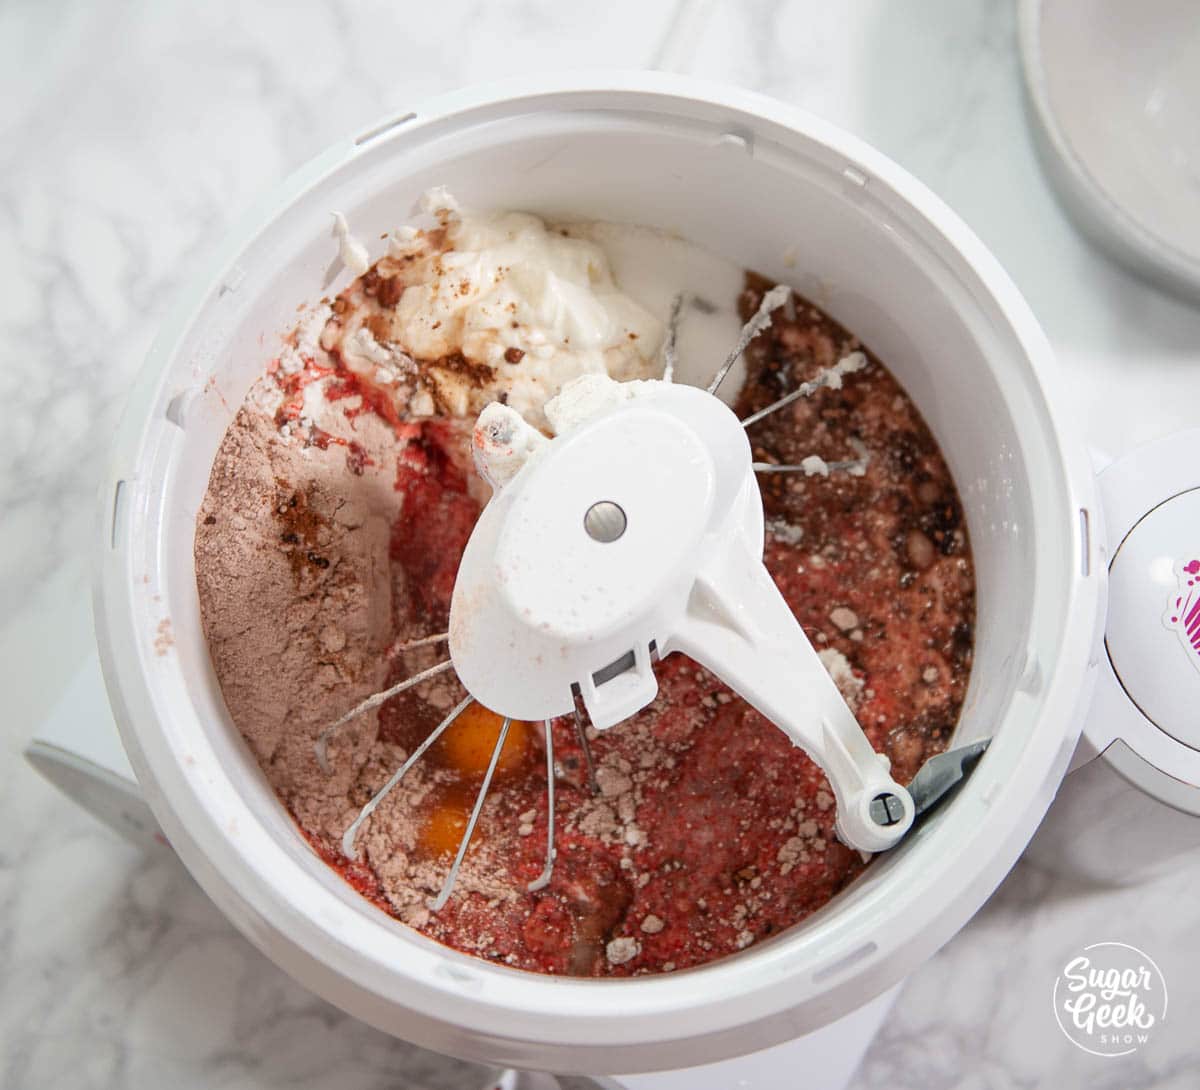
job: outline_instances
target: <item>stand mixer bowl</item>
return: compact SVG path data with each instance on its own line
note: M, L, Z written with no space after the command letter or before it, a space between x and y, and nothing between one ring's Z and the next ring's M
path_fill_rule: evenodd
M896 984L967 921L1014 863L1052 799L1078 735L1098 656L1106 573L1091 539L1096 510L1090 466L1056 413L1050 349L1018 292L974 236L928 191L883 156L824 123L766 99L671 76L609 74L589 80L545 77L449 96L339 145L302 170L233 233L210 269L187 289L150 354L117 438L96 548L95 603L100 650L116 719L146 798L178 854L225 913L267 955L315 992L381 1029L442 1051L500 1064L568 1072L649 1071L709 1062L774 1045L825 1025ZM975 659L966 703L952 746L992 735L988 756L954 799L805 922L735 956L684 973L616 980L553 979L475 960L409 930L362 899L312 852L263 777L224 707L201 629L192 548L195 518L220 438L269 353L268 339L290 328L297 304L337 290L329 274L328 212L340 208L367 239L401 222L421 191L444 184L469 205L646 224L670 230L810 296L879 354L924 413L959 485L974 550L978 587ZM684 360L676 380L704 383ZM163 654L163 623L174 639Z

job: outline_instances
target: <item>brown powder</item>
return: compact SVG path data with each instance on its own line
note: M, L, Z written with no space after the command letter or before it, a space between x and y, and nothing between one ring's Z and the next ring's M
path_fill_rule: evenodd
M391 638L392 592L388 552L391 516L398 504L388 472L368 466L361 476L346 472L346 448L332 444L325 449L280 434L271 418L247 402L226 433L213 465L208 490L197 521L195 560L203 626L227 707L276 790L297 813L320 818L319 827L331 833L340 829L354 763L348 761L327 778L316 764L312 746L318 730L382 684L387 668L381 653ZM347 730L360 764L375 738L376 717L368 714ZM357 438L376 449L391 442L387 429L362 420Z
M321 730L361 700L396 679L432 666L446 656L444 644L389 657L392 644L429 634L399 565L392 562L391 536L404 499L394 486L405 443L376 413L360 413L360 398L313 399L317 419L280 429L275 416L279 392L272 378L258 382L223 438L196 523L195 558L202 624L227 708L277 794L324 856L337 857L342 835L360 809L406 759L408 750L381 736L377 710L349 723L329 743L330 776L317 765L313 744ZM377 881L376 892L402 920L420 928L429 922L426 899L440 889L449 861L422 857L417 842L430 796L449 776L426 761L418 763L382 804L362 832L356 847ZM517 893L503 861L487 844L475 844L455 888L496 900L511 900ZM461 698L461 689L451 675L422 685L414 702L438 718ZM484 805L483 826L498 823L495 795ZM315 432L334 440L317 444L308 438Z

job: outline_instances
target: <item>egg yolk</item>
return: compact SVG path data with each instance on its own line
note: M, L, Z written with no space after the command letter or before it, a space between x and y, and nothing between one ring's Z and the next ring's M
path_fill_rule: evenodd
M503 717L480 704L474 703L466 708L443 734L438 744L440 761L444 765L468 776L481 776L486 772L503 723ZM497 763L495 775L500 777L515 771L521 764L529 750L530 736L530 723L513 719Z
M431 856L444 856L456 852L467 825L469 816L469 805L463 800L455 796L438 800L426 817L419 835L420 847Z

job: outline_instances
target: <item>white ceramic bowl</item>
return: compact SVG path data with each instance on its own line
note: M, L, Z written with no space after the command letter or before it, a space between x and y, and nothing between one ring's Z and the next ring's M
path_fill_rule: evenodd
M450 1053L517 1066L610 1073L687 1066L766 1047L819 1027L881 993L939 947L971 916L1013 864L1049 804L1074 745L1095 662L1105 578L1087 532L1094 510L1092 475L1080 448L1064 436L1049 393L1054 370L1047 344L1018 292L976 238L926 189L879 154L828 125L764 98L663 75L607 75L590 80L543 78L449 96L338 145L298 173L234 232L213 267L190 286L150 354L119 434L97 550L96 615L106 677L126 747L151 806L181 858L234 923L271 958L316 992L382 1029ZM630 981L555 979L484 963L438 945L371 907L313 854L276 799L225 711L201 633L192 552L194 520L222 432L300 304L330 292L329 211L340 208L367 240L406 218L419 193L444 183L466 203L659 225L799 288L854 331L884 359L923 410L961 487L980 583L975 665L958 741L994 734L994 744L963 791L926 825L807 922L731 958L696 970ZM165 618L175 641L165 654L155 640ZM784 262L791 246L801 255L795 270Z
M1175 293L1200 302L1200 44L1200 14L1193 0L1020 0L1020 44L1027 91L1042 160L1065 205L1080 227L1127 267Z

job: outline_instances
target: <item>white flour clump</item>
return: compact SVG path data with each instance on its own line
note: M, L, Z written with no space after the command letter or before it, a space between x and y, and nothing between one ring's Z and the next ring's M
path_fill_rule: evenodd
M510 482L528 460L547 446L550 441L530 425L514 410L498 403L491 403L480 415L473 431L472 446L474 461L479 475L498 491Z
M818 657L836 684L843 698L852 710L857 707L865 685L864 680L855 675L848 661L843 653L833 648L824 648L818 652Z
M627 963L640 953L641 947L637 940L631 937L621 937L610 940L606 947L606 956L610 964L617 965Z
M578 377L566 383L557 395L545 405L544 411L547 421L556 435L563 435L608 410L633 400L650 396L667 384L659 380L641 380L617 381L605 375L591 374Z

